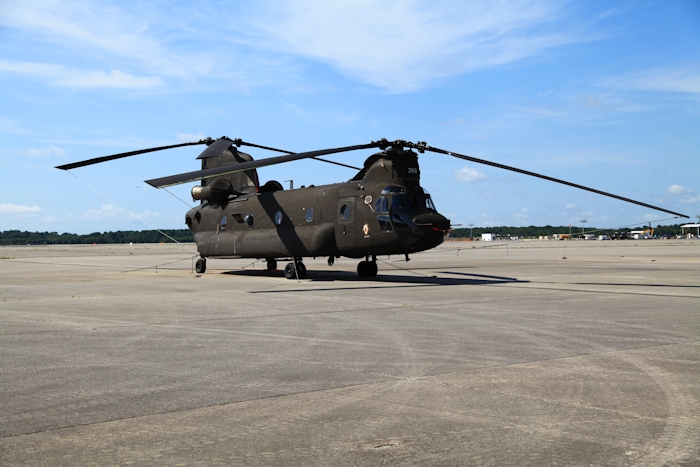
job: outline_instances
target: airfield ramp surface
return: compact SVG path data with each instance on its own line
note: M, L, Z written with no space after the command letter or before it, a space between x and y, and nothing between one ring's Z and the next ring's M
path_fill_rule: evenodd
M404 262L403 257L380 258L378 278L360 280L355 274L356 260L340 259L330 268L324 259L306 261L309 278L297 282L264 272L264 262L210 259L206 275L193 274L191 245L0 247L0 465L497 465L700 465L700 243L688 240L669 241L449 243Z

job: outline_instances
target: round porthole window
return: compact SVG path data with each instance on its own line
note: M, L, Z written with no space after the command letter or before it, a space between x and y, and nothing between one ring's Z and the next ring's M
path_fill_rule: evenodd
M314 215L313 208L309 207L306 211L306 221L308 222L312 222L313 220Z
M281 211L277 211L275 215L275 222L277 225L281 225L283 219L283 215Z
M221 228L225 229L227 225L227 217L225 216L223 216L220 223L221 227Z
M351 209L350 211L350 206L346 204L343 204L340 209L340 218L344 220L346 220L350 217Z

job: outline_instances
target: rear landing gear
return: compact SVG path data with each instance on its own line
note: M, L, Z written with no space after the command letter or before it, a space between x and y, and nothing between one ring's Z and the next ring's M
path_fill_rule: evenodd
M377 275L378 271L377 263L375 258L371 261L368 260L360 262L357 267L357 273L359 277L374 277Z
M288 263L285 267L284 274L287 279L305 279L307 270L300 258L295 258L294 262Z
M204 258L199 258L196 263L195 266L195 271L199 274L203 274L206 270L206 259Z
M266 261L267 272L273 272L277 270L277 261L273 258L268 258Z

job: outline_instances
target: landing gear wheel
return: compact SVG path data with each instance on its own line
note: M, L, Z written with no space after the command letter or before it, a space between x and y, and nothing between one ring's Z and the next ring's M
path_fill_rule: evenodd
M305 266L302 262L298 262L297 265L297 271L300 279L304 279L306 278L307 270Z
M369 262L368 263L368 277L376 277L376 276L378 272L378 267L376 262L375 261L371 261Z
M286 278L291 280L296 278L296 273L294 263L290 263L292 262L286 264L284 271L284 274Z
M285 267L284 274L287 279L302 279L306 278L306 273L307 271L305 265L300 261L298 261L295 268L295 263L289 262Z
M199 274L203 274L206 270L206 260L205 258L201 258L199 259L198 259L195 265L195 271Z
M359 277L374 277L377 275L378 269L376 262L372 261L361 261L357 267L357 273Z
M277 262L274 258L270 258L266 260L267 270L268 272L272 272L277 270Z

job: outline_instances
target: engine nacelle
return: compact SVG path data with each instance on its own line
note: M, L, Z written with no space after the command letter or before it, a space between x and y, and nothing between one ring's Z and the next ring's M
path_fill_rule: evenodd
M219 202L226 201L230 195L235 194L235 192L230 182L226 179L220 179L207 186L193 186L191 193L193 200L203 200Z

